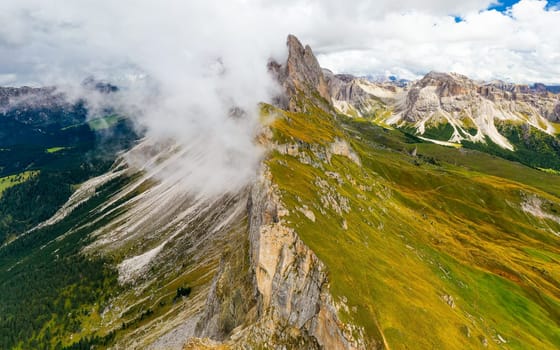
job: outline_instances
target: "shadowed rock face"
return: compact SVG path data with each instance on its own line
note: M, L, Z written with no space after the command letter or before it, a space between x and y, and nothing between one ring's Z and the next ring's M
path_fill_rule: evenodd
M367 92L366 92L358 86L357 81L352 75L343 74L337 75L333 74L330 70L325 69L323 72L330 91L330 94L334 100L352 101L353 102L357 101L361 98L367 98L368 96Z
M293 35L289 35L287 39L288 54L288 58L286 63L282 65L274 61L269 62L269 68L276 77L284 89L285 95L278 98L277 103L280 107L293 111L302 111L297 102L298 92L302 93L307 98L311 98L317 103L328 109L331 103L331 98L328 85L318 62L311 49L308 45L304 47L298 39Z

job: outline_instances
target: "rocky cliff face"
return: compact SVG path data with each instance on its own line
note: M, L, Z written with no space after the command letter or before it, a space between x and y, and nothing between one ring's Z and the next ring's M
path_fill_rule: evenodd
M264 317L260 321L261 325L270 324L279 324L284 326L280 329L275 329L257 327L263 342L270 336L281 339L285 337L291 347L326 349L356 349L362 347L359 341L348 335L343 333L343 324L339 319L330 294L326 267L310 249L301 241L295 230L285 225L284 217L289 213L280 200L277 189L273 184L267 169L263 169L260 181L254 188L251 204L252 210L250 232L250 240L252 244L251 258L255 267L257 289L262 296L260 306Z
M422 112L434 112L441 110L450 113L468 108L472 109L489 101L496 105L496 109L503 112L501 116L495 115L496 118L516 118L516 114L521 114L525 113L553 121L558 118L554 111L559 102L559 98L554 94L549 93L545 90L536 88L533 89L526 85L510 84L498 81L487 83L480 83L458 74L452 73L429 72L424 78L413 84L408 94L403 117L410 121L416 121L425 117Z
M306 349L359 349L364 347L362 339L344 331L346 326L338 317L338 313L329 291L328 275L326 267L302 241L295 230L288 225L284 217L290 212L282 202L279 191L272 181L272 176L266 165L262 166L258 180L253 185L247 206L248 226L247 256L238 256L236 260L224 260L222 266L214 279L207 301L208 306L197 326L196 336L201 339L191 339L186 348L198 348L203 338L212 338L205 343L217 346L216 340L231 348ZM301 103L302 98L309 99L325 110L332 110L329 91L322 71L309 47L304 48L294 36L288 36L289 57L284 65L271 64L284 88L288 103L285 107L290 111L305 112L307 107ZM262 145L272 150L278 148L269 131L264 130L260 138Z
M240 349L255 348L278 349L356 349L363 348L363 344L351 335L343 333L344 325L339 319L330 294L326 267L308 247L302 242L295 231L286 225L284 217L289 212L283 205L275 187L271 181L271 175L265 167L252 189L248 204L249 220L249 258L246 270L240 271L236 269L237 264L227 260L215 278L207 302L208 308L198 325L198 336L219 340L231 348ZM223 282L235 280L236 276L246 276L245 283L228 284ZM197 340L192 339L188 344L196 344ZM223 331L229 328L229 334Z

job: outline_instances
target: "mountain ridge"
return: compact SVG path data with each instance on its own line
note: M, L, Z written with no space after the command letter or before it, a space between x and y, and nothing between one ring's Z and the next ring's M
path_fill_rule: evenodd
M382 126L405 90L389 83L377 84L347 77L338 78L320 67L313 53L292 36L288 37L288 62L268 64L285 90L272 104L261 104L261 129L256 140L266 152L253 182L238 191L214 196L197 195L181 183L181 176L161 176L183 159L181 147L145 138L117 157L110 170L81 184L60 212L35 230L0 248L1 311L0 328L6 334L25 334L0 338L6 348L220 349L384 349L408 347L462 349L536 348L553 349L560 346L560 276L556 267L560 261L560 187L557 176L470 149L454 149L425 142L403 129ZM452 82L424 82L445 99L471 92ZM356 113L350 117L338 112L344 107ZM49 287L40 283L48 278Z

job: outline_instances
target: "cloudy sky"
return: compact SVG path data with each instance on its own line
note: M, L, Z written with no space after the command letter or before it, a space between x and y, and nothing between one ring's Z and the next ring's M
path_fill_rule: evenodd
M182 182L188 190L197 189L206 196L242 188L255 174L263 151L253 141L259 126L258 102L269 101L280 89L266 71L266 64L271 57L282 63L286 57L285 37L291 32L313 47L322 66L339 73L381 76L394 75L411 80L432 70L457 72L479 79L499 79L522 83L560 83L560 11L556 2L531 0L503 3L487 0L346 0L55 0L0 0L0 85L56 85L70 97L85 98L94 118L98 106L108 102L122 114L130 116L147 129L147 137L157 141L175 140L183 151L180 162L175 162L164 179ZM80 82L90 76L115 83L122 89L109 97L82 90ZM245 118L231 118L232 106L246 111Z
M150 67L160 53L162 65L170 64L175 68L174 56L200 55L221 55L221 51L239 50L239 60L255 55L247 61L266 60L267 55L281 57L286 34L293 33L314 48L322 65L335 71L366 75L396 75L410 80L431 70L459 72L479 79L501 79L518 82L560 83L560 41L558 1L523 0L519 1L465 0L460 1L438 0L417 1L413 0L243 0L213 1L141 1L2 0L0 6L0 85L15 85L27 83L46 84L57 79L92 74L116 78L117 75L141 73L160 67Z
M412 79L431 70L459 72L475 78L488 80L497 78L517 82L535 82L560 83L560 31L552 29L560 22L560 13L557 6L558 1L544 1L526 0L497 3L482 0L448 1L388 1L386 5L374 5L377 1L363 2L371 5L352 13L345 13L340 9L324 10L339 21L339 37L333 39L329 34L319 35L314 33L328 33L317 28L309 30L305 35L314 40L322 65L330 67L337 71L345 71L357 74L393 74ZM322 22L323 29L328 25Z

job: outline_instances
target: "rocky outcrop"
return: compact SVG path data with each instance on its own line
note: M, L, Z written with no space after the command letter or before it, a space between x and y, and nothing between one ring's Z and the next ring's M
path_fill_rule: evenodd
M283 325L294 330L297 335L292 341L316 344L323 349L353 349L361 347L355 339L347 339L342 330L343 326L339 319L328 290L328 278L326 267L317 257L299 238L294 230L285 225L283 218L288 212L281 202L266 168L261 177L260 183L255 186L252 193L250 224L251 260L255 269L257 291L261 295L260 306L263 319L268 320L268 324Z
M470 94L473 90L476 91L474 82L465 76L453 73L441 73L432 71L426 75L419 81L415 84L414 88L426 88L424 87L432 86L436 88L436 94L441 97L446 97Z
M551 134L557 131L549 122L557 119L556 110L560 100L556 94L537 92L524 85L518 85L496 82L485 84L476 82L462 75L431 72L412 86L404 103L393 119L393 124L402 121L414 124L421 135L428 125L436 125L442 123L449 123L454 129L450 142L459 142L465 139L471 141L484 141L486 136L494 142L504 148L512 150L513 146L497 130L495 125L497 121L510 121L516 123L524 123Z
M520 115L524 114L542 118L546 120L553 116L555 107L559 104L559 96L538 90L531 89L526 85L507 84L502 82L478 83L462 75L451 73L430 72L424 78L413 84L407 96L406 103L402 109L403 118L408 121L415 122L426 117L426 113L442 111L447 113L460 112L474 112L474 120L478 111L482 109L481 106L489 103L495 107L496 111L493 116L500 119L520 119Z
M289 35L287 39L288 58L285 64L280 64L274 61L269 62L269 70L274 74L284 90L284 95L278 97L276 102L281 108L293 111L302 111L304 108L301 103L302 96L310 100L327 110L331 107L331 98L328 86L320 66L311 48L307 45L304 47L298 39L293 35Z
M555 106L553 111L548 118L549 119L554 122L560 122L560 103L557 103Z
M329 152L327 152L327 157L330 162L331 155L338 155L346 157L351 160L359 166L361 166L361 161L357 154L352 150L350 146L346 141L340 139L336 139L330 146Z
M353 75L336 75L329 70L323 69L324 76L329 87L329 91L331 95L332 101L336 109L340 112L350 115L357 109L360 109L368 100L369 96L363 90L356 88Z

